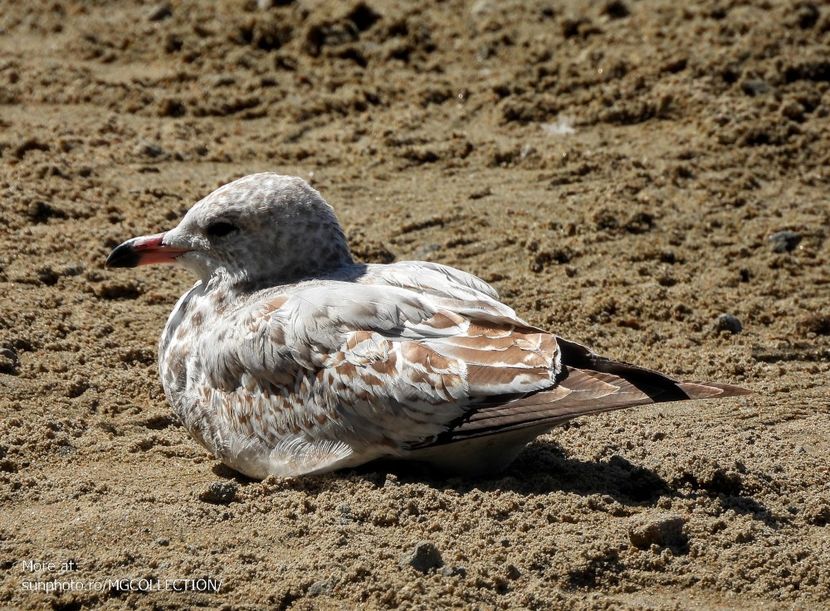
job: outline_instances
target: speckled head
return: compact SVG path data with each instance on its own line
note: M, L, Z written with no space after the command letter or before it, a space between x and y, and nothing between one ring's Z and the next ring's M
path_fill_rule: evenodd
M107 262L110 267L129 267L146 263L175 262L190 269L206 282L213 277L225 277L234 283L254 285L287 282L322 274L352 263L346 239L333 210L317 191L300 178L268 173L261 173L243 177L218 189L194 205L176 227L166 233L131 239L113 250Z

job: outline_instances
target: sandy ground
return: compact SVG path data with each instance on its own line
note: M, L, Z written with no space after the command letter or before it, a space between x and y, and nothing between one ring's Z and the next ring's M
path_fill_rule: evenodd
M11 607L146 608L486 607L491 608L828 608L830 604L830 203L830 9L809 3L698 1L687 3L618 0L602 3L479 0L411 3L232 2L160 4L7 0L0 7L0 604ZM644 408L575 422L539 439L502 475L470 482L390 465L304 480L252 482L233 476L191 441L165 404L156 370L156 342L170 309L193 279L172 269L105 270L109 249L128 237L169 228L193 202L232 178L264 169L301 175L318 187L339 212L358 257L370 261L426 259L461 267L485 278L527 319L610 355L688 378L737 383L756 392L739 399ZM443 564L419 573L409 558L419 541L427 561L436 548ZM716 325L726 312L743 323L738 335ZM219 592L191 591L209 582L165 582L174 579L215 579ZM60 593L30 591L69 583L77 589ZM121 578L146 592L105 586Z

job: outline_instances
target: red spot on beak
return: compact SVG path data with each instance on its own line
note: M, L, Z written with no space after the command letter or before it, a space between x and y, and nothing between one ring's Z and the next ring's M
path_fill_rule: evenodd
M110 254L105 265L109 267L135 267L141 265L172 263L175 259L189 250L163 244L164 232L154 235L138 237L127 241L116 247Z

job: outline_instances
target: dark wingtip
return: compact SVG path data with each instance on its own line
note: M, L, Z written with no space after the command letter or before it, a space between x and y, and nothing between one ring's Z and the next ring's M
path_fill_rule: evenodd
M134 248L131 242L125 242L112 250L105 263L106 267L113 268L122 268L137 267L140 258L139 254Z
M664 402L682 400L727 397L751 394L752 391L733 385L714 383L679 382L659 372L599 356L580 344L557 337L557 342L562 352L562 362L568 366L611 374L621 377L649 396L655 402Z

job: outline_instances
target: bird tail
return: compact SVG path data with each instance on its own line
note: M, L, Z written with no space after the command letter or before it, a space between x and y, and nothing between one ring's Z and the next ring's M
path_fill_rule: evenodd
M597 355L583 345L557 337L562 356L562 362L568 369L575 368L600 372L617 376L628 382L644 393L655 402L725 397L752 394L749 390L734 385L705 382L680 382L656 371ZM564 377L568 375L566 370Z
M432 443L441 444L524 429L533 429L534 435L577 417L654 403L674 401L718 398L752 394L749 390L734 385L704 382L680 382L653 370L598 356L580 344L557 338L562 357L562 371L554 388L518 397L491 398L466 414L452 427Z
M705 382L678 382L677 386L686 394L688 399L694 400L699 399L720 398L752 394L752 391L738 386L728 384Z

